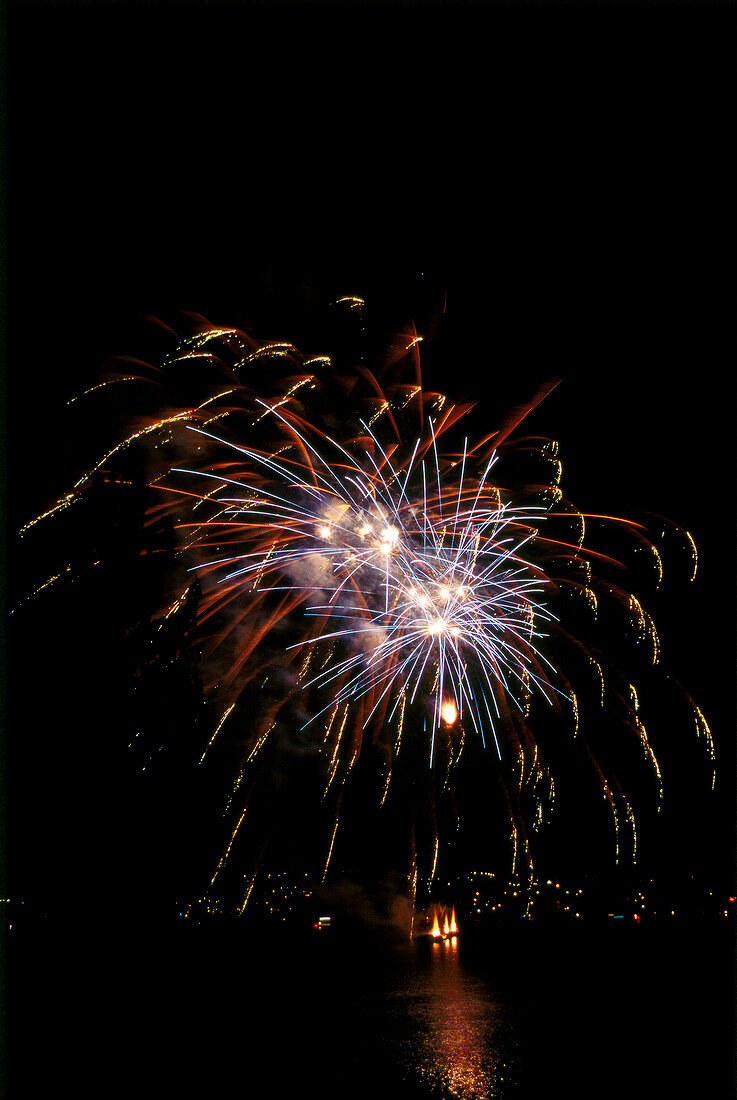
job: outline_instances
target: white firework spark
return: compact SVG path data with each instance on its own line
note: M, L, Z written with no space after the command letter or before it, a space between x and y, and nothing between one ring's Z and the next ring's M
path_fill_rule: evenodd
M276 573L290 581L284 588L322 593L326 602L310 604L305 611L320 619L323 627L287 650L340 639L351 652L325 667L302 687L338 685L325 706L305 723L310 724L335 706L371 699L362 723L364 729L388 699L390 721L405 695L412 704L425 685L432 682L430 764L437 728L468 718L484 743L489 730L502 757L494 723L500 719L497 697L500 690L522 711L521 699L533 685L547 700L555 690L544 670L555 671L536 643L551 615L541 598L549 579L525 559L522 552L534 536L546 510L541 506L512 507L487 480L497 456L493 453L479 479L466 475L467 440L464 445L460 479L445 490L431 426L433 476L438 491L428 495L427 461L418 459L422 441L418 439L404 470L396 470L373 433L362 423L382 460L381 466L367 449L360 463L332 438L326 442L341 460L331 464L301 433L291 428L311 456L312 485L305 469L231 442L230 447L266 472L275 489L254 491L245 483L222 478L220 490L210 499L227 507L228 523L252 527L257 520L278 539L265 561L262 549L207 562L193 569L222 568L221 582L252 588L253 579ZM297 585L291 578L305 566L316 575L312 584ZM228 441L199 429L191 429L223 445ZM410 486L422 480L422 497L413 496ZM191 475L203 472L178 468L174 471ZM269 583L269 592L282 586ZM273 408L273 415L288 424Z

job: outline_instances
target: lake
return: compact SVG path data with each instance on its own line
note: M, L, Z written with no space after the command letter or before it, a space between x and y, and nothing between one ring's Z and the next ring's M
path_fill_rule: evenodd
M730 924L675 924L635 927L610 924L545 927L527 923L462 934L454 941L405 945L329 932L297 937L252 932L230 925L150 931L50 930L24 935L10 945L9 1098L68 1090L76 1097L104 1097L120 1087L140 1097L227 1096L416 1097L468 1100L526 1100L533 1097L656 1097L691 1095L712 1099L734 1097L734 929Z

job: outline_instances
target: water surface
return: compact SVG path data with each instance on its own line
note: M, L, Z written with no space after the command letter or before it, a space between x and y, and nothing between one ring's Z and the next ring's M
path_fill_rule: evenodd
M440 944L404 945L324 934L298 938L266 936L227 926L152 932L59 930L12 946L10 1096L32 1096L70 1086L76 1098L106 1096L115 1085L143 1097L240 1096L397 1097L454 1100L524 1100L556 1094L571 1098L695 1095L716 1099L734 1097L734 955L731 926L705 925L627 929L603 926L550 929L517 925Z

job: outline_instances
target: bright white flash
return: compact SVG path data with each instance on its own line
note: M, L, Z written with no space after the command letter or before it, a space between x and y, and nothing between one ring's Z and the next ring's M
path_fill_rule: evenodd
M390 720L401 701L426 707L433 739L442 721L448 726L467 718L484 740L490 730L499 749L495 726L500 717L500 697L522 711L522 697L536 688L548 701L553 690L542 666L552 667L537 647L542 625L552 618L541 600L547 579L525 559L523 548L536 535L543 507L513 507L500 501L499 492L486 483L495 455L480 476L463 475L445 487L436 450L430 477L423 461L416 463L417 445L407 466L396 471L387 457L381 469L367 452L365 465L332 439L327 441L337 454L334 465L303 436L299 436L313 462L314 484L307 484L293 466L239 446L238 450L266 469L269 487L262 489L256 507L250 490L240 501L234 494L234 481L223 485L221 499L236 517L241 512L250 525L260 516L265 530L287 535L264 551L229 557L225 581L255 577L280 575L290 588L311 590L324 598L306 610L319 618L320 630L290 649L338 639L343 643L309 683L329 691L329 702L309 722L332 707L364 701L367 726L381 706L384 720ZM340 518L327 526L324 517L328 510Z

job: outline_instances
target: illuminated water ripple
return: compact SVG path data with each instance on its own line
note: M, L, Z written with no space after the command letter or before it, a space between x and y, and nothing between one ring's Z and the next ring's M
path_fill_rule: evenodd
M510 1013L501 996L480 979L465 970L460 960L456 943L450 941L431 945L431 957L409 974L403 987L392 994L387 1005L387 1033L400 1036L392 1041L392 1056L402 1078L421 1095L446 1097L450 1100L502 1100L516 1094L519 1082L518 1046Z

